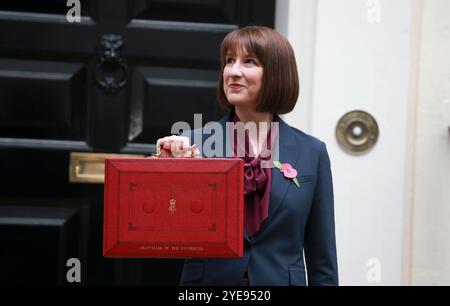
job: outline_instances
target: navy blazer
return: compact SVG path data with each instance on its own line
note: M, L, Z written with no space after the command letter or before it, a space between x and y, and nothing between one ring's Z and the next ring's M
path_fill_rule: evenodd
M330 162L325 143L286 124L281 118L277 117L279 124L279 162L290 163L298 172L299 188L276 168L272 168L272 179L269 206L269 215L258 232L251 238L244 234L244 257L239 259L186 259L180 283L182 285L239 286L243 284L243 276L247 268L250 286L322 285L338 285L338 272L336 252L333 189ZM218 122L225 130L225 123L231 121L232 111ZM195 130L186 135L191 138L200 130ZM203 137L207 137L200 131Z

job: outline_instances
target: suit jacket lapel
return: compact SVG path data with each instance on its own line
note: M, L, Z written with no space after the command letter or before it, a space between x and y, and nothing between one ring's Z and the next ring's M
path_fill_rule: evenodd
M274 167L271 171L272 175L269 206L269 214L259 231L252 240L254 241L260 237L273 219L281 205L290 185L293 185L293 182L285 177L283 173L278 169ZM278 141L279 149L278 151L279 155L278 161L282 163L289 163L294 169L296 166L296 162L298 155L299 148L296 145L295 138L291 127L278 117L279 127L279 137Z

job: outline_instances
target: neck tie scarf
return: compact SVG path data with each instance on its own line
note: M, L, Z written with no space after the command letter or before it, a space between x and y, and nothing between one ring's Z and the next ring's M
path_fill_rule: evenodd
M257 233L268 216L269 210L269 205L271 181L271 168L261 168L261 161L270 161L271 155L264 154L260 154L256 157L249 156L250 148L250 143L247 131L245 133L245 141L238 141L237 132L235 129L234 134L234 156L237 157L238 148L244 146L245 157L239 156L244 162L244 222L247 233L250 237L254 236ZM272 146L272 141L275 136L276 131L269 130L267 137L267 149L271 150ZM236 123L241 121L236 114L234 114L233 122ZM239 142L245 142L243 144Z

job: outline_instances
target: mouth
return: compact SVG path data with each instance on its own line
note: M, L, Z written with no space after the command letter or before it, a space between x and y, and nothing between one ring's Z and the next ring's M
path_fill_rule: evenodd
M228 85L229 88L234 90L238 90L244 88L245 86L241 84L237 83L232 83Z

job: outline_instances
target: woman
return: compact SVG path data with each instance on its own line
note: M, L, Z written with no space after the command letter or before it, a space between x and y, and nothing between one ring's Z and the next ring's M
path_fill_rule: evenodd
M278 285L338 285L332 178L329 159L325 144L319 140L287 125L278 115L290 112L295 106L299 91L299 82L294 53L288 40L274 30L265 27L251 26L233 31L226 36L221 45L221 73L217 88L218 101L231 111L218 123L223 126L228 122L278 123L278 131L258 129L257 133L248 133L245 137L245 194L245 222L244 257L239 259L186 259L181 281L181 285L250 285L255 286ZM268 147L276 146L279 153L278 168L262 168L261 163L264 146L258 141L259 133L268 141ZM158 140L162 150L161 156L168 157L191 149L176 138L165 138ZM271 135L277 133L278 145L274 143ZM239 145L235 141L233 145L235 155Z

